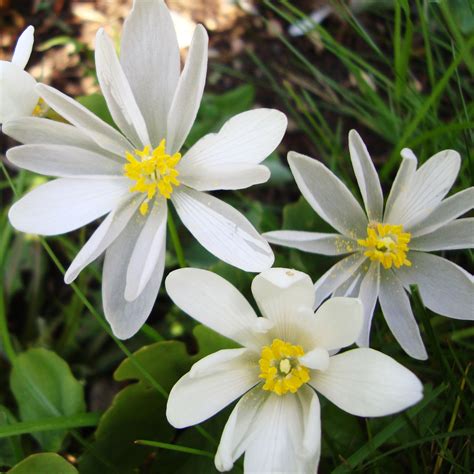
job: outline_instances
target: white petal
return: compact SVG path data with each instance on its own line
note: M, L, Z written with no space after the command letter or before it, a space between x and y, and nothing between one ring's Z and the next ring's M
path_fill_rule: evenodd
M98 144L102 148L119 156L124 157L126 151L133 150L134 147L117 131L76 101L52 87L42 84L38 84L35 89L47 103L52 108L69 122L74 125Z
M292 248L307 252L325 255L341 255L353 252L358 247L356 241L338 234L320 233L302 231L282 230L264 233L263 236L270 243Z
M408 192L412 180L415 174L417 165L417 158L411 150L406 148L401 151L402 161L398 170L392 186L386 203L384 217L384 222L390 223L395 222L392 217L392 214L398 205L398 201L403 201Z
M258 375L258 363L249 357L248 353L242 353L240 349L234 349L235 357L230 359L227 354L221 359L218 353L207 357L213 357L213 363L216 370L199 377L191 377L189 373L185 374L174 386L169 395L166 412L167 418L170 424L177 428L183 428L203 422L227 406L259 382Z
M380 292L379 299L382 311L388 326L398 342L401 346L410 356L420 360L426 360L428 356L421 337L419 329L411 308L408 296L402 285L396 275L390 270L381 270L380 283Z
M91 179L60 178L42 185L34 189L14 204L9 211L9 218L12 225L18 230L28 233L44 235L56 235L72 231L106 214L116 207L127 192L129 184L127 179L117 178Z
M460 166L460 156L456 151L450 150L444 150L434 155L418 169L413 177L410 181L407 191L399 197L394 205L390 214L385 221L391 223L404 225L405 230L408 230L427 216L436 208L452 186L457 176Z
M234 190L247 188L253 185L266 182L270 178L271 172L266 166L260 165L238 164L223 164L220 166L214 166L208 169L204 166L200 169L193 169L191 175L185 174L180 170L179 179L182 183L190 187L199 191L228 190ZM188 168L183 166L187 172Z
M359 297L359 292L362 281L365 276L367 272L367 265L363 265L364 268L360 267L343 283L333 291L332 296L334 297L338 296L349 297Z
M100 147L84 133L74 126L53 120L36 117L24 117L15 120L11 120L4 124L2 128L3 132L21 143L35 145L35 144L48 145L66 145L80 148L101 154L111 159L118 160L123 164L123 156L120 157L107 151Z
M349 146L351 161L363 199L369 220L381 221L383 210L383 193L377 173L371 158L363 141L360 136L354 129L349 132Z
M365 347L369 347L371 325L379 293L380 281L380 264L377 262L372 262L360 285L358 296L362 302L364 310L363 323L361 331L356 343L360 346Z
M298 319L304 318L299 311L307 310L313 317L312 310L314 299L314 290L311 280L308 275L298 271L282 268L271 268L256 276L252 282L252 292L254 297L263 316L275 323L275 332L279 338L290 342L296 340L295 327L299 323Z
M315 337L318 347L322 347L328 350L339 349L353 344L360 334L363 322L363 307L361 301L355 298L333 297L322 304L315 314L316 323L315 332Z
M155 203L148 216L146 216L146 222L138 238L134 247L127 270L125 291L124 296L127 301L133 301L140 295L150 279L160 257L164 251L166 239L167 209L167 204L163 198Z
M260 408L251 437L252 442L246 449L244 464L244 471L254 473L279 473L290 474L298 473L303 474L316 472L319 459L321 434L320 429L320 417L319 402L316 395L309 387L302 387L295 396L278 396L271 394Z
M252 441L252 432L257 429L255 425L258 415L263 403L271 394L262 390L259 385L244 395L235 406L225 425L215 457L215 467L221 472L227 471L231 470L235 462L246 450Z
M206 31L202 25L198 25L195 30L185 66L178 83L169 112L167 123L167 152L174 153L180 150L195 120L201 101L206 79L208 55L208 36Z
M225 371L228 363L234 360L235 358L245 354L250 358L254 360L256 359L256 355L251 352L246 348L241 348L237 349L222 349L207 356L194 363L189 372L189 378L199 378L211 375L221 371Z
M474 205L474 187L471 187L455 194L444 200L425 218L412 227L410 230L412 238L430 233L441 227L451 221L473 209Z
M32 50L34 42L34 27L30 25L23 31L18 40L13 54L11 62L23 70L25 68L31 55Z
M455 220L437 229L431 233L416 237L411 240L409 244L411 250L426 251L449 250L474 248L474 218L456 219Z
M168 295L178 307L198 321L225 336L245 345L249 338L249 328L255 324L257 316L251 306L238 290L234 286L218 275L208 271L192 268L186 268L172 271L166 279L165 284Z
M118 176L122 176L122 166L115 161L109 159L97 153L80 148L63 145L24 145L9 149L7 153L7 157L10 162L21 168L45 175L59 177L87 177L105 175Z
M131 88L119 62L112 42L103 29L99 29L96 36L95 60L98 79L103 94L106 100L108 108L114 121L127 138L139 149L150 144L147 128L143 117L133 95Z
M70 284L88 264L92 262L100 256L111 244L123 230L130 220L140 204L140 200L132 196L126 196L124 202L117 206L103 221L92 235L73 260L65 274L64 278L65 284Z
M418 285L421 297L425 305L433 311L445 316L457 319L474 320L474 281L470 275L460 267L445 259L431 254L419 252L409 252L409 258L412 263L412 267L402 267L396 271L405 288L412 284Z
M371 417L389 415L405 409L421 400L423 387L420 381L413 373L391 358L377 351L367 348L361 348L348 351L330 358L330 367L324 372L316 372L309 383L319 392L340 408L353 415Z
M227 189L238 189L227 181L234 175L239 184L238 188L247 187L264 181L263 177L256 172L263 169L257 165L273 152L279 144L284 134L287 124L287 117L282 113L273 109L257 109L238 114L227 121L218 133L208 134L197 142L185 155L179 164L180 178L184 183L198 190ZM250 174L253 169L255 174L253 178ZM219 183L220 178L223 182Z
M150 138L154 147L158 146L161 140L166 137L166 123L169 110L178 82L180 70L180 57L176 34L170 14L163 0L135 1L131 12L124 24L121 43L120 60L135 98L147 125Z
M314 308L316 308L331 294L345 282L348 280L367 259L362 253L358 252L339 261L333 266L314 284L315 298Z
M35 79L25 71L14 64L4 61L0 61L0 124L10 120L31 115L38 102L39 96L35 89L36 83Z
M185 187L175 189L171 198L178 214L183 223L203 247L223 261L243 270L251 272L258 272L270 267L274 260L274 255L269 245L258 233L249 221L238 211L226 203L210 195Z
M340 233L346 236L353 238L365 236L367 229L367 218L360 206L343 182L332 173L326 166L314 159L291 151L288 155L288 161L299 189L312 208L326 221Z
M163 241L160 256L150 279L138 298L129 303L124 296L127 270L134 247L146 220L138 213L135 213L136 218L132 219L121 233L107 249L103 268L102 289L102 297L105 316L110 325L115 336L121 339L127 339L133 336L137 332L147 319L152 309L158 294L164 270L165 256L165 246Z
M298 359L301 364L306 367L312 369L322 370L323 371L327 369L329 365L329 353L327 350L320 347L316 347L316 348L306 353Z

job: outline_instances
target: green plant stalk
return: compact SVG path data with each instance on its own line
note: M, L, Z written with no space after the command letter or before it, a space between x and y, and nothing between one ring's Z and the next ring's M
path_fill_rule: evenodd
M5 353L12 364L13 364L16 358L16 354L9 334L6 314L6 310L4 296L4 287L3 282L4 281L0 280L0 335L2 343Z
M189 454L207 457L213 460L214 454L210 452L203 450L188 447L179 445L171 444L162 442L145 440L136 440L135 444L154 447L164 449L175 451L182 452Z
M171 210L168 210L168 215L167 220L168 228L175 251L178 262L180 268L184 268L187 266L185 260L184 253L179 237L174 221Z

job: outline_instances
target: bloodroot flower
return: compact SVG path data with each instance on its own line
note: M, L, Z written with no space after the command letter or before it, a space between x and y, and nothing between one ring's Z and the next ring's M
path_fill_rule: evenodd
M460 155L452 150L444 150L434 155L417 170L417 159L409 148L402 150L402 162L385 205L379 179L365 145L357 132L351 131L349 135L350 156L365 207L366 213L344 184L323 164L309 157L293 152L289 153L288 160L299 189L316 213L337 230L339 234L319 233L284 230L263 234L269 242L323 255L349 255L336 264L315 283L316 306L330 295L358 296L364 304L364 325L356 344L368 347L372 317L378 299L387 323L398 342L409 355L418 359L427 359L427 354L406 292L413 283L417 285L425 305L435 312L451 318L469 320L474 319L474 285L472 276L462 268L444 258L427 253L431 251L474 248L474 218L455 219L474 207L474 187L469 188L443 200L455 181L460 167Z
M242 348L221 350L198 361L172 388L167 405L167 418L174 427L182 428L203 422L240 397L225 426L215 458L215 465L219 471L229 471L240 456L245 453L244 467L246 472L273 473L311 473L316 471L320 457L321 443L320 405L317 391L342 409L354 415L374 417L395 413L417 403L422 397L422 385L415 375L388 356L368 348L355 349L334 355L340 348L351 345L359 335L363 321L362 305L358 299L342 297L329 299L314 313L314 289L310 278L304 273L282 268L269 269L257 276L252 282L252 292L263 317L259 317L237 289L221 277L208 271L188 268L174 271L167 278L165 284L169 295L180 308L198 321L240 344Z
M24 69L30 57L33 46L34 38L34 30L33 26L28 26L18 39L11 61L0 61L0 124L12 119L29 116L32 114L38 103L39 96L35 89L36 83L35 79L28 73Z
M176 35L170 14L162 0L134 1L134 7L124 26L119 61L111 41L102 29L97 34L95 58L99 82L111 114L120 132L101 120L77 102L51 87L38 84L37 89L45 101L72 125L36 118L21 119L5 123L4 132L26 144L9 150L8 159L19 167L58 178L35 189L12 206L9 215L11 225L24 232L46 235L54 235L69 232L108 214L71 264L65 276L66 283L72 282L84 267L105 252L102 287L104 311L115 335L123 339L133 336L148 318L158 293L164 270L168 201L172 202L182 222L201 244L220 259L243 270L257 272L270 267L275 259L270 246L240 212L204 191L240 189L268 180L271 171L260 163L279 145L288 121L283 113L270 109L257 109L237 115L224 124L220 132L203 137L182 156L181 150L198 112L206 78L208 39L205 29L197 25L184 70L180 73L180 57Z

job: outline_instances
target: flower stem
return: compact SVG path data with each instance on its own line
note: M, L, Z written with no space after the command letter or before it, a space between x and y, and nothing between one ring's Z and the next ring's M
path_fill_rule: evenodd
M171 211L168 212L168 217L167 221L169 230L175 251L178 262L180 268L184 268L187 266L186 263L182 246L176 228Z
M13 363L16 358L16 354L12 343L10 337L6 316L6 311L4 299L3 282L0 286L0 337L2 342L3 348L10 362Z

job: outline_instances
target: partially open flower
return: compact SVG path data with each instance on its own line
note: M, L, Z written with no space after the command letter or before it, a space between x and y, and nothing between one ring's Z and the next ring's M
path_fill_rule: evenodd
M12 119L28 116L31 116L38 102L39 96L35 89L36 83L35 79L28 73L24 69L30 57L34 40L34 30L33 26L29 26L20 36L16 45L11 62L7 61L0 61L0 124Z
M354 415L372 417L392 414L418 402L422 397L422 385L415 375L388 356L371 349L360 348L333 355L341 348L351 345L359 335L363 321L362 305L358 299L341 297L327 300L314 314L314 291L311 279L305 274L291 269L271 268L253 279L252 291L263 317L259 317L238 290L221 277L208 271L189 268L174 271L167 278L165 283L168 294L178 306L195 319L240 344L242 348L221 350L200 360L176 384L170 392L167 408L167 418L174 427L181 428L203 422L240 397L227 422L215 458L217 470L228 471L244 452L246 472L271 473L314 473L318 465L321 447L321 425L318 392L342 409Z
M418 359L427 359L427 354L406 292L412 284L417 284L422 298L428 308L447 317L468 320L474 319L474 284L470 273L446 259L426 252L474 247L474 218L456 219L474 207L474 187L469 188L445 199L457 176L460 166L460 155L454 150L444 150L434 155L417 170L417 159L409 148L402 151L403 159L384 207L382 189L377 173L363 141L355 130L349 133L349 144L352 163L365 207L365 212L345 185L323 164L309 157L293 152L289 153L288 160L299 189L313 209L340 234L336 234L285 230L269 232L264 235L270 243L292 247L308 252L337 256L347 254L315 283L316 306L330 295L358 296L364 304L364 326L357 343L361 346L368 346L372 317L378 299L388 325L398 342L409 355Z

